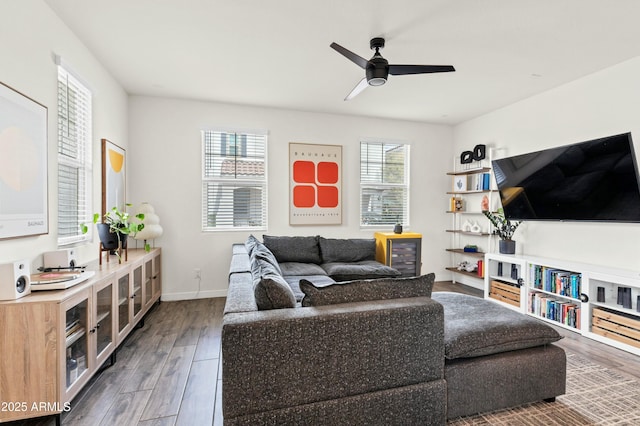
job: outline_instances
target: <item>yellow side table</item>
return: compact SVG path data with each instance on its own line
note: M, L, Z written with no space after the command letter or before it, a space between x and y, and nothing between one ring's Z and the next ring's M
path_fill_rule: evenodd
M402 276L419 276L421 268L421 244L422 236L420 233L406 232L399 234L391 232L375 232L374 237L376 240L376 260L401 272Z

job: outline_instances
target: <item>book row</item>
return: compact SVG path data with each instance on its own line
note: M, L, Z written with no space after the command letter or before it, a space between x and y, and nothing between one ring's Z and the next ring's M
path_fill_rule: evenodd
M571 302L555 299L551 296L540 293L533 292L529 294L529 312L546 319L552 320L576 329L580 329L580 306Z
M539 265L530 265L530 280L532 287L552 293L577 299L579 299L581 292L581 274L577 273L548 267Z

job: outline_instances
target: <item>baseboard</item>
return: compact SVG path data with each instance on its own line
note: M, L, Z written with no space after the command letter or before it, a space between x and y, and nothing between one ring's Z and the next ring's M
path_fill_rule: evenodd
M227 290L208 290L206 291L195 291L175 293L164 293L160 296L162 301L171 301L187 300L207 298L227 297Z

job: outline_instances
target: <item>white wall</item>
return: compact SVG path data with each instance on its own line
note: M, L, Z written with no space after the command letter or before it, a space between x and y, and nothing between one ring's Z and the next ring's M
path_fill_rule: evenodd
M492 143L496 146L506 148L503 155L509 156L547 148L632 131L636 153L640 155L640 61L639 57L547 92L456 126L454 130L455 152L459 152L478 143ZM569 222L526 222L516 231L514 238L517 242L518 251L524 254L570 260L638 270L638 242L640 238L640 224L624 224Z
M0 2L0 14L3 18L0 30L0 81L48 107L48 177L49 235L0 241L0 264L24 258L32 259L32 269L42 266L42 252L57 249L57 67L53 59L54 54L61 56L91 87L93 94L93 211L99 211L101 204L101 157L100 138L106 138L126 148L127 144L127 96L123 89L105 70L89 51L41 0L8 0ZM97 258L97 237L95 243L87 244L77 248L80 263Z
M436 272L438 280L443 273L448 257L444 249L447 239L444 230L447 224L445 191L450 180L444 174L450 167L452 131L450 127L403 121L364 118L172 99L132 96L129 103L130 143L128 153L132 166L129 171L130 200L136 202L148 201L154 206L165 234L154 243L163 248L163 300L226 295L228 270L232 243L245 241L248 232L201 233L201 129L219 125L242 129L265 129L269 131L268 150L268 166L269 226L265 233L273 235L321 235L329 237L372 237L373 231L361 231L359 227L359 140L364 137L376 137L411 142L411 190L410 231L423 233L423 272ZM288 142L302 142L343 145L343 224L339 226L288 226ZM194 268L202 269L202 281L198 292L198 282L194 277Z

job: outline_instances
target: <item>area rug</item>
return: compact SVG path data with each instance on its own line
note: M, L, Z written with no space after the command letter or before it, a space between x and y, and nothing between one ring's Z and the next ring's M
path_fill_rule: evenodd
M487 413L451 420L447 424L451 426L484 425L517 425L532 426L545 425L640 425L640 381L622 375L592 362L577 354L569 353L567 357L567 391L565 395L557 397L555 402L549 403L542 402L520 406L515 408Z

